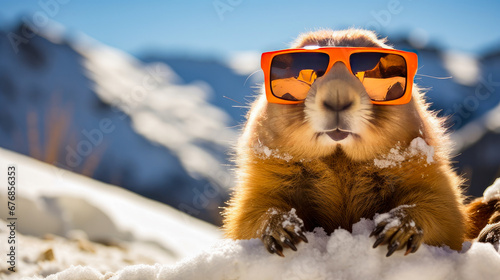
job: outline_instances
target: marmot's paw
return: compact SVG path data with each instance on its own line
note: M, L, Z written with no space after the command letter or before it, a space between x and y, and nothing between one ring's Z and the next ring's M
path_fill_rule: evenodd
M388 244L388 250L387 257L391 256L396 251L406 247L406 251L405 255L416 252L423 240L423 232L407 214L404 208L413 207L411 206L400 206L385 214L377 215L374 219L376 225L370 236L376 236L377 239L372 247L375 248L380 245Z
M485 243L489 243L493 244L497 250L500 242L500 222L497 223L491 224L490 224L483 228L478 237L478 241L481 242Z
M287 247L295 251L297 250L296 245L301 241L308 242L308 241L304 234L305 231L303 222L296 214L294 208L289 212L280 211L272 208L265 214L268 216L262 227L261 238L267 250L272 254L276 254L284 258L283 249Z

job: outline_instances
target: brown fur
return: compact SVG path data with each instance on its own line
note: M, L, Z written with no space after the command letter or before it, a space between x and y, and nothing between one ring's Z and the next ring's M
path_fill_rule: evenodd
M304 222L305 230L311 231L316 227L323 227L328 234L340 227L348 230L362 218L373 218L376 213L385 213L401 205L416 205L405 212L423 231L423 242L430 245L446 245L455 250L459 250L465 238L474 238L484 226L482 222L475 224L473 228L466 234L466 210L463 204L464 197L460 188L462 180L452 169L448 154L450 145L441 121L428 108L419 89L414 85L412 101L408 104L395 106L368 105L361 135L345 145L328 143L318 137L306 112L307 103L295 105L269 104L263 93L252 105L244 131L238 143L236 160L237 164L238 185L224 214L224 230L227 237L235 239L262 238L262 229L268 218L267 211L272 208L286 212L293 208ZM293 43L292 48L314 45L326 46L389 47L372 32L351 29L344 31L323 30L302 35ZM433 162L428 164L421 154L406 158L399 166L382 168L376 166L373 161L387 154L398 145L403 152L414 138L422 137L427 144L435 148ZM489 206L475 204L478 209Z
M468 239L473 239L478 237L481 232L487 225L496 224L500 222L500 201L496 200L489 201L488 203L484 203L482 198L477 198L467 205L467 212L469 216L468 230L466 237Z

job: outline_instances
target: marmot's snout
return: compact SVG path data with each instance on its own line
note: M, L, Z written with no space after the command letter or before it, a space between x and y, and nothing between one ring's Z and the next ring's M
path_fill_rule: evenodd
M328 73L322 77L317 81L318 85L317 86L316 95L319 102L323 105L323 109L331 111L335 113L342 113L343 111L356 109L361 101L360 99L362 92L364 89L362 85L357 78L352 75L343 62L336 62Z
M308 116L318 133L323 132L335 141L339 141L345 139L349 133L355 133L357 118L363 117L360 113L361 108L364 108L366 114L371 105L364 88L360 81L350 72L345 64L341 62L336 62L326 74L316 80L306 100L306 108Z

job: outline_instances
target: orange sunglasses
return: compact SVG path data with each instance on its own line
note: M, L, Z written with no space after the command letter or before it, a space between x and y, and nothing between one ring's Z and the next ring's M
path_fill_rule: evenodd
M287 49L263 53L261 59L261 66L264 73L266 94L268 102L282 104L297 104L304 101L313 82L328 72L337 61L343 62L347 66L348 70L362 82L373 104L384 105L399 105L408 103L411 99L413 81L417 68L417 57L415 53L398 50L381 48L361 47L309 47L298 49Z

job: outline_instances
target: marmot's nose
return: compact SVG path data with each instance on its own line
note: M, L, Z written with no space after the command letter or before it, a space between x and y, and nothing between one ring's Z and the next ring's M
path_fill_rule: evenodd
M338 113L349 110L353 110L360 101L360 95L359 93L362 89L362 85L360 85L359 80L350 72L345 64L341 62L336 62L332 67L328 73L327 73L318 80L317 89L317 104L327 111Z
M347 110L353 105L353 101L351 100L347 100L343 103L335 102L331 102L328 100L324 100L323 103L324 108L335 112L339 112Z

